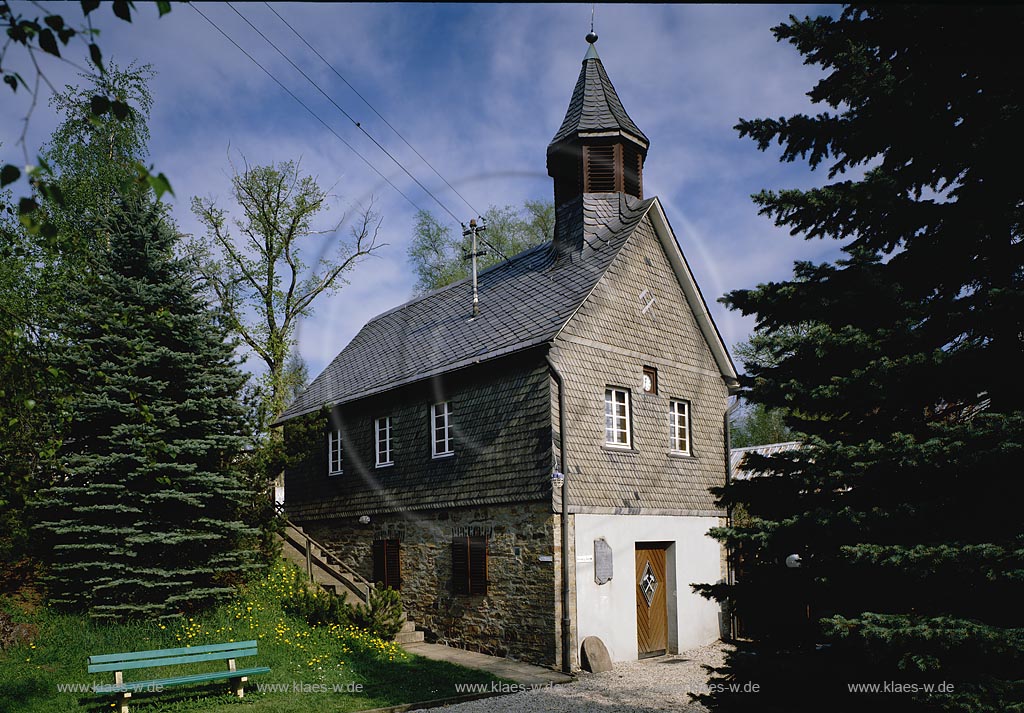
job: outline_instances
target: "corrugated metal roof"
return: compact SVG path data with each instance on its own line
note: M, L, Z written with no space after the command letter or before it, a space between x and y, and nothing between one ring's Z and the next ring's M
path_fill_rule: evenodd
M641 201L625 194L588 194L559 208L559 234L554 241L526 251L479 274L480 315L472 319L472 284L466 279L413 300L371 319L284 413L278 423L329 405L350 401L550 341L581 304L636 227L654 199Z
M747 453L753 452L760 455L769 456L786 451L801 448L801 441L790 441L743 448L733 448L730 453L730 465L733 479L748 479L752 477L757 477L760 473L747 470L742 466L743 460Z
M649 140L630 118L623 106L595 50L588 53L582 64L581 70L562 124L550 144L555 144L581 134L609 131L622 131L638 139L645 147L649 145Z

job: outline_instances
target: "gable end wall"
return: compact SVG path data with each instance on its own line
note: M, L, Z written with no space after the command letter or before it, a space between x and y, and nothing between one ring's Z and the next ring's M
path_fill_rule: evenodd
M571 507L572 512L613 512L647 514L721 515L708 488L725 484L723 419L729 396L723 379L648 216L643 219L586 301L555 339L550 356L564 377L566 391L568 467L572 476ZM633 448L625 453L604 447L604 394L607 386L626 387L631 393ZM670 455L668 401L673 398L691 402L691 456ZM642 390L643 366L656 367L658 374L658 394L645 394ZM654 296L655 304L643 314L642 310L651 297L639 298L644 289ZM557 434L558 417L557 400L553 399L552 425Z

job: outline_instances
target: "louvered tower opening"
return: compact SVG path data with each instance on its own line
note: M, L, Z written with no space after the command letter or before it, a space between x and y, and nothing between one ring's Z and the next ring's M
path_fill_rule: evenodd
M641 154L637 148L631 144L622 144L622 149L623 159L622 163L623 179L623 192L638 198L642 198L642 158Z
M585 179L584 192L589 193L607 193L616 192L616 163L615 158L616 146L611 145L584 147L584 175Z

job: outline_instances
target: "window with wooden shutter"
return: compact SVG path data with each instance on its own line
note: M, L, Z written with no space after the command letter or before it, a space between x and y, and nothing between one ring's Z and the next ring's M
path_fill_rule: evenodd
M380 583L395 590L400 590L401 586L400 553L400 541L396 539L382 539L374 541L372 545L373 565L373 583Z
M461 536L452 538L453 589L456 594L483 595L487 593L487 538L483 536Z

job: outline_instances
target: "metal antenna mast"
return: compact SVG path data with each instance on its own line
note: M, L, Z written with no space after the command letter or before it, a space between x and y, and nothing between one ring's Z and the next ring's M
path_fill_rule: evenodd
M481 225L478 225L476 219L471 219L468 227L462 223L463 231L463 237L471 236L471 253L464 255L464 259L471 259L472 263L472 284L473 292L472 317L476 318L479 314L478 281L478 265L477 258L486 254L486 252L478 250L478 232L486 231L486 222L484 218L480 217Z

